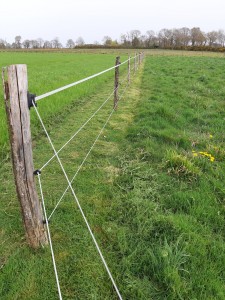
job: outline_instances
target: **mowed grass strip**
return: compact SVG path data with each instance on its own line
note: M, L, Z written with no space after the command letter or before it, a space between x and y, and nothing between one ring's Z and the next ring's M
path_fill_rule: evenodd
M48 248L37 251L33 251L27 247L24 236L18 202L16 198L10 162L6 161L2 167L1 178L1 193L2 197L1 208L1 259L0 290L1 299L57 299L57 292L50 253ZM115 292L92 241L85 224L70 192L68 192L51 220L52 237L62 290L63 299L116 299ZM119 142L123 136L128 125L132 120L132 114L131 110L135 103L124 99L119 104L119 109L114 115L82 170L73 185L93 231L99 243L117 282L120 271L118 264L104 228L106 209L111 201L112 191L112 183L114 179L114 167L109 164L111 157L116 157L119 150ZM87 96L79 105L73 106L68 110L67 117L62 119L57 124L46 123L48 130L56 149L60 148L113 91L114 87L113 82L109 81L104 86L100 86L96 94ZM90 123L59 155L70 178L73 176L88 151L113 108L113 98L108 102ZM67 186L66 181L55 158L42 172L43 187L47 210L49 215ZM53 152L41 130L33 140L35 168L39 168L52 156ZM126 80L120 87L120 95L126 87ZM120 133L119 139L113 136L114 130ZM41 103L37 106L42 115ZM33 119L37 118L32 110ZM124 74L121 79L125 79L127 74Z

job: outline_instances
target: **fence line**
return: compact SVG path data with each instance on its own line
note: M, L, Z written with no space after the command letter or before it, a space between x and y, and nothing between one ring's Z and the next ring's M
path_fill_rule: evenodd
M87 125L100 110L102 108L103 108L106 103L110 100L113 95L115 91L115 90L119 88L119 86L117 86L109 96L103 103L92 115L85 123L81 126L80 127L72 136L57 152L58 155L71 141L72 141L83 128ZM41 171L54 159L56 155L55 154L40 168L40 172ZM123 83L127 78L125 77L120 83L121 86Z
M78 174L91 152L118 106L118 102L123 96L130 82L130 74L131 70L137 71L137 56L138 58L139 66L142 59L141 53L121 63L119 61L119 57L117 57L116 64L115 66L78 81L52 91L37 97L28 93L27 89L28 85L26 69L26 65L17 65L8 67L7 71L9 72L9 81L4 81L5 69L3 69L3 77L4 91L6 110L9 111L8 108L12 102L16 108L21 106L22 109L20 113L13 113L13 115L9 117L9 129L11 140L12 136L16 140L17 129L22 127L23 133L29 131L30 122L28 113L31 106L33 106L44 131L50 144L54 154L42 168L33 172L32 162L32 154L30 160L31 163L29 169L25 168L25 173L38 175L38 179L42 204L47 232L48 239L50 246L55 275L58 289L59 299L62 300L61 292L56 265L49 226L49 220L59 205L68 189L70 189L81 214L84 220L92 239L99 254L115 290L119 299L122 300L122 297L115 282L102 253L89 224L74 190L71 184ZM76 132L57 152L48 133L44 123L34 101L37 101L57 93L103 74L113 69L115 69L115 89L110 95L92 115ZM72 180L70 181L61 160L58 155L61 150L79 133L109 100L114 93L114 106L111 112L92 145L77 170ZM47 219L47 216L41 180L41 170L47 166L54 157L56 157L66 180L68 184L67 188L60 199L50 216ZM119 82L119 66L128 62L128 76L121 82ZM28 136L25 140L22 135L21 139L22 147L31 149L31 140ZM32 240L32 235L29 240L31 246L36 246L41 244L42 240L37 235L35 243ZM126 79L128 82L121 95L118 98L118 88ZM29 199L31 207L36 207L39 203L38 198L34 199ZM23 128L23 119L26 119L28 128ZM131 68L130 63L131 59L134 59L134 67ZM29 216L23 213L23 218L28 220ZM14 166L14 173L21 172ZM26 95L28 99L28 106L25 106ZM11 121L13 121L13 129L11 132ZM33 192L36 193L35 185L33 185ZM17 151L15 149L13 154L17 155ZM23 197L23 192L17 195ZM25 184L29 184L25 179ZM28 200L22 198L22 201ZM17 192L19 188L17 184ZM12 142L10 147L13 147Z
M34 108L40 122L46 135L49 142L56 156L62 171L65 177L76 203L77 203L78 207L85 222L89 232L92 238L98 252L100 256L108 274L111 280L117 294L120 300L122 300L122 298L115 282L110 271L102 253L98 244L93 233L85 215L78 199L72 186L70 182L67 174L57 153L49 135L41 117L33 101ZM113 110L110 116L110 118L112 114L114 110Z
M39 96L35 97L35 101L38 101L45 98L57 93L74 86L89 80L99 76L116 68L118 67L116 66L114 66L105 70L90 76L83 79L67 85L60 88L56 89L52 91ZM120 66L128 62L129 60L128 58L127 60L121 63L120 62ZM136 58L134 57L130 58L132 59Z
M103 126L97 137L89 150L86 155L82 162L79 166L75 174L71 180L70 183L72 184L75 179L77 176L82 167L90 154L93 148L97 142L102 133L109 121L112 115L115 110L116 109L113 109L109 117ZM50 219L56 210L63 199L65 195L69 188L69 184L67 187L60 198L55 207L48 218L49 221ZM128 85L127 85L122 94L119 98L119 100L123 97L123 93L124 94L126 90Z

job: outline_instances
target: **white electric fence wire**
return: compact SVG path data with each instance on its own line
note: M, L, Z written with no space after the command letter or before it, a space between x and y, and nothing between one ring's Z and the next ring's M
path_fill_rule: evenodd
M109 100L112 96L116 89L118 89L118 87L117 87L104 102L93 114L84 124L80 127L68 141L68 142L65 143L57 152L58 155L61 151L62 150L69 144L82 129L86 126L99 111ZM56 155L54 154L42 167L40 170L42 171L52 160Z
M40 115L33 101L32 100L34 108L40 121L44 131L55 154L57 158L61 168L67 181L72 193L80 211L88 229L91 236L98 252L101 258L107 272L109 276L117 294L119 299L122 300L122 296L121 296L116 284L114 280L106 262L100 249L98 244L92 231L85 215L83 211L79 201L72 187L66 172L58 155L53 144L49 135L44 124Z
M38 173L38 177L40 190L42 202L42 204L44 212L44 218L45 216L47 230L48 238L50 246L51 253L52 259L55 275L58 291L59 299L62 300L62 298L60 286L58 276L56 264L54 254L52 243L51 237L47 215L46 211L44 198L43 193L42 185L41 182L40 173Z
M80 165L77 170L74 176L70 182L72 185L72 183L75 179L83 165L87 159L92 150L102 133L109 121L114 111L114 109L113 109L104 125L98 135L88 152ZM60 199L50 215L48 219L49 221L50 219L61 202L69 188L69 184L66 189L62 195Z
M113 90L113 91L100 107L96 110L90 118L81 126L67 142L57 151L57 155L58 154L70 143L83 128L89 123L92 119L100 110L110 99L113 95L115 91L120 87L118 85L118 87ZM55 154L40 168L40 172L41 171L54 159L56 155ZM125 77L119 84L121 85L127 78Z
M75 82L62 87L54 90L52 91L39 96L35 97L35 101L38 101L42 99L57 93L69 88L77 85L84 82L101 75L118 67L128 62L129 59L127 59L127 60L123 62L118 65L116 65L110 68L95 74L78 81ZM131 58L132 59L135 57Z
M115 110L113 109L104 125L98 135L88 152L82 162L79 166L75 174L71 180L70 183L72 184L79 172L82 167L87 159L91 152L98 140L102 133L109 121L112 115ZM56 210L63 199L65 195L69 188L69 185L68 185L61 197L57 203L55 207L51 213L48 219L49 221L50 219ZM124 90L123 92L119 98L119 100L121 99L126 90L128 85L127 85Z

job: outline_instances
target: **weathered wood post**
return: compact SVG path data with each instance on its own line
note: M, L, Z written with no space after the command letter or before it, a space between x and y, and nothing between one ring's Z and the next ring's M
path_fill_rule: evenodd
M128 84L130 84L130 72L131 68L130 61L131 57L129 54L128 65L128 79L127 77L128 81Z
M140 69L141 61L141 52L139 52L138 57L138 65Z
M43 222L42 208L38 198L33 174L34 170L33 164L32 145L30 126L30 115L28 105L28 92L27 69L26 65L11 65L10 67L4 68L2 74L6 112L7 116L13 166L14 175L17 193L21 208L23 221L25 229L27 240L29 244L32 248L37 248L48 243L45 228Z
M118 57L120 56L116 57L116 61L115 66L116 66L115 71L115 77L114 92L114 107L115 111L117 109L119 97L118 97L119 81L119 69L120 61L120 57Z
M136 65L137 57L137 53L135 53L134 62L134 70L135 74L137 70L137 63Z

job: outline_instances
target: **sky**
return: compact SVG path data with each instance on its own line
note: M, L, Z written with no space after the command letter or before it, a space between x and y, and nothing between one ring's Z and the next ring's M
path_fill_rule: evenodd
M225 0L216 0L212 1L206 0L158 0L154 1L148 0L65 0L8 0L6 1L0 0L0 39L5 39L12 44L16 35L20 35L22 40L42 38L45 40L51 40L58 36L61 43L66 44L66 41L71 38L75 41L79 36L83 37L85 43L92 43L96 41L101 43L104 36L109 36L113 39L120 39L120 35L128 32L132 30L140 30L143 35L149 30L153 30L156 32L164 28L199 27L206 32L214 30L225 29Z

